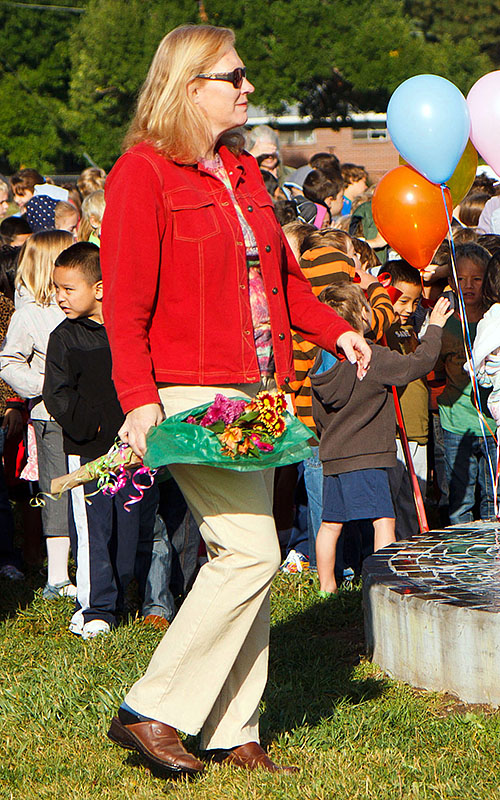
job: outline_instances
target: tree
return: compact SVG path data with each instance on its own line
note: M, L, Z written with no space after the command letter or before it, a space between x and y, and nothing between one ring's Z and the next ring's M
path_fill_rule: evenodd
M48 10L17 7L14 3L2 2L0 6L0 104L2 111L0 118L0 163L3 170L9 172L25 164L43 171L69 167L73 164L72 154L77 144L67 126L66 113L70 75L69 38L72 26L77 23L77 15ZM72 1L74 6L84 7L85 0ZM43 4L49 6L55 3L50 1Z
M165 34L180 24L206 22L235 29L238 49L247 65L249 77L256 86L253 102L277 113L288 103L298 103L304 112L334 123L354 109L384 111L391 93L405 78L428 71L445 76L466 92L479 76L490 70L493 36L486 36L490 19L465 0L468 17L454 20L444 0L341 0L249 0L235 5L234 0L70 0L85 12L77 15L57 11L17 8L18 4L0 1L0 167L8 171L26 163L43 171L80 169L87 164L85 153L95 162L108 169L120 153L121 142L132 115L135 101L158 43ZM40 6L60 5L63 0L41 0ZM481 35L483 53L468 31ZM443 29L434 8L442 9L446 25ZM487 6L493 10L500 6L500 0Z
M199 21L199 3L188 0L167 3L162 0L90 0L87 14L83 15L72 36L71 47L72 74L70 107L72 124L82 146L101 167L109 168L120 154L121 142L131 118L137 94L146 76L151 59L161 38L170 30L180 24Z
M455 45L465 39L469 39L475 42L476 49L490 58L492 67L496 69L500 66L500 0L491 0L479 3L472 0L463 0L457 5L444 0L405 0L404 7L407 14L411 16L430 40L439 41L446 37Z
M403 3L389 0L249 0L235 9L233 0L206 0L205 5L209 23L233 26L236 30L238 48L249 68L249 73L256 86L254 101L272 111L279 111L283 101L299 103L304 111L315 114L321 109L323 118L334 118L348 112L349 106L364 110L385 111L391 94L404 79L425 72L436 72L454 81L464 92L482 74L491 67L488 58L479 54L472 40L466 38L458 45L445 37L441 43L428 42L404 10Z

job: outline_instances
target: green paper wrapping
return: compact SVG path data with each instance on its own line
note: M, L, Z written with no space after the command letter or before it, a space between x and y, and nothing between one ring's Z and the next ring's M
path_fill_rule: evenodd
M197 415L207 410L213 403L208 403L196 408L182 412L168 418L158 426L151 428L147 436L147 451L144 458L144 464L151 468L157 468L171 464L182 463L199 464L240 471L251 471L272 468L298 462L310 457L311 451L308 441L312 436L310 429L288 412L284 413L286 429L282 436L273 441L274 449L270 452L259 452L259 456L237 455L233 458L223 454L219 439L214 432L198 425L183 422L190 415ZM241 400L241 397L231 398Z

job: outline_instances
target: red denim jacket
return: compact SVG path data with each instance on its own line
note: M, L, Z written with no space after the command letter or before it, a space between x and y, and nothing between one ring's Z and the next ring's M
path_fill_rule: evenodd
M116 163L106 181L106 209L102 225L101 256L104 286L104 318L113 356L113 378L124 413L147 403L159 402L157 383L216 385L232 383L254 383L260 381L250 308L245 246L237 215L227 190L220 180L196 165L181 165L165 158L145 142L130 149ZM324 349L333 350L338 337L351 327L332 310L316 299L289 248L274 215L272 202L265 188L255 159L244 151L238 158L223 146L219 151L243 212L255 234L270 314L277 383L287 383L294 375L290 326Z

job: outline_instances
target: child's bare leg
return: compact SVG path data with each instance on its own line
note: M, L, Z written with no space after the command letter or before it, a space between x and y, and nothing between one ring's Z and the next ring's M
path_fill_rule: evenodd
M334 571L337 541L342 530L342 523L330 522L323 521L319 529L316 540L316 548L317 568L320 585L320 590L330 592L336 592L337 588Z
M380 518L373 520L374 532L374 550L377 551L396 541L395 532L395 518Z

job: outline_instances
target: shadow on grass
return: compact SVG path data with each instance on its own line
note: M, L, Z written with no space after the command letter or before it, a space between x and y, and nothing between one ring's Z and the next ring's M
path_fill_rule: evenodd
M387 687L386 680L363 676L362 671L354 670L365 652L361 590L342 591L334 598L324 601L316 600L314 580L286 579L278 576L273 587L269 677L263 700L261 727L264 742L269 743L279 737L304 726L314 727L323 720L333 717L343 704L356 705L384 694ZM43 579L38 572L25 582L0 581L0 619L19 615L21 626L24 617L31 633L46 635L48 631L66 631L71 604L70 600L45 602L37 599L32 603L35 591L43 585ZM129 754L126 759L135 765L142 761L138 754ZM189 739L188 749L197 753L194 741Z
M190 775L182 771L176 771L154 764L137 752L131 752L126 755L125 762L128 766L136 768L144 765L154 777L163 780L172 781L176 783L191 783L200 777L202 773ZM196 748L190 747L190 751L194 752Z
M45 581L38 569L27 571L25 580L19 581L14 581L4 578L0 578L0 622L16 615L20 608L25 608L31 604L35 597L35 592L45 585Z
M290 614L287 619L274 625L271 630L269 678L264 697L265 710L261 722L261 728L265 740L270 741L280 734L302 725L314 726L322 720L333 715L338 705L346 703L357 704L381 695L386 689L386 681L368 677L360 680L353 675L353 670L365 653L365 643L360 589L341 593L334 598L317 602L301 612Z

